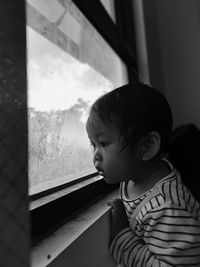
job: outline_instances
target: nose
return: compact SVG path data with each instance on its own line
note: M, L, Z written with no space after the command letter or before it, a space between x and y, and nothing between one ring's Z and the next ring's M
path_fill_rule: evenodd
M102 161L102 157L101 150L100 148L96 148L93 155L93 161L96 168L96 165L98 165L98 162Z

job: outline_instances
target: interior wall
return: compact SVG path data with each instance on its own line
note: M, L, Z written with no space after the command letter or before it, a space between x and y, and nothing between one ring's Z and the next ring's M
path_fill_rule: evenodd
M25 11L25 0L20 1L9 0L5 1L0 1L0 266L29 267L29 250L30 244L29 217L28 210L29 206L28 191L28 139L27 116L26 112L27 108L26 81L26 44Z
M145 23L145 28L147 44L150 82L152 85L157 87L165 93L171 105L174 118L174 127L188 123L195 123L200 129L200 0L150 0L143 0L143 8Z
M65 266L82 267L115 267L116 265L110 254L108 249L109 243L109 225L110 215L108 211L101 217L90 227L77 239L69 246L54 260L47 266L52 267L61 267Z

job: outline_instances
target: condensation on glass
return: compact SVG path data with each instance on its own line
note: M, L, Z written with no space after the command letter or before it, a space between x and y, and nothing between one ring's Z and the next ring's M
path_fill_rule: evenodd
M29 194L33 194L58 185L74 180L91 173L95 172L92 161L92 155L85 129L85 124L89 107L95 99L104 93L118 86L125 84L127 80L125 65L90 23L70 0L27 0L27 51L28 93L29 153Z

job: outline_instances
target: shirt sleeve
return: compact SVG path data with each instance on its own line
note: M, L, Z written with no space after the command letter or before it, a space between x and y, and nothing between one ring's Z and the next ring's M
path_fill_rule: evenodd
M134 231L129 228L124 229L112 240L110 247L110 251L112 255L118 262L123 264L128 267L132 266L141 267L147 267L152 266L156 267L187 266L200 266L200 223L193 214L185 209L168 204L157 208L148 212L141 221L137 218L138 222Z

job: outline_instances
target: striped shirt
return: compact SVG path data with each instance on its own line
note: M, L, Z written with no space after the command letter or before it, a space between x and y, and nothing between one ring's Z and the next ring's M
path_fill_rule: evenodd
M111 253L116 260L126 266L144 267L151 266L155 267L182 266L200 266L200 205L194 198L189 190L185 187L177 170L169 163L171 168L171 173L157 183L158 191L141 209L136 217L135 227L133 230L129 227L124 229L118 233L111 243L110 248ZM124 181L120 187L120 194L126 210L127 216L130 222L132 213L140 202L145 198L154 187L152 189L136 199L129 199L126 188L126 184Z

